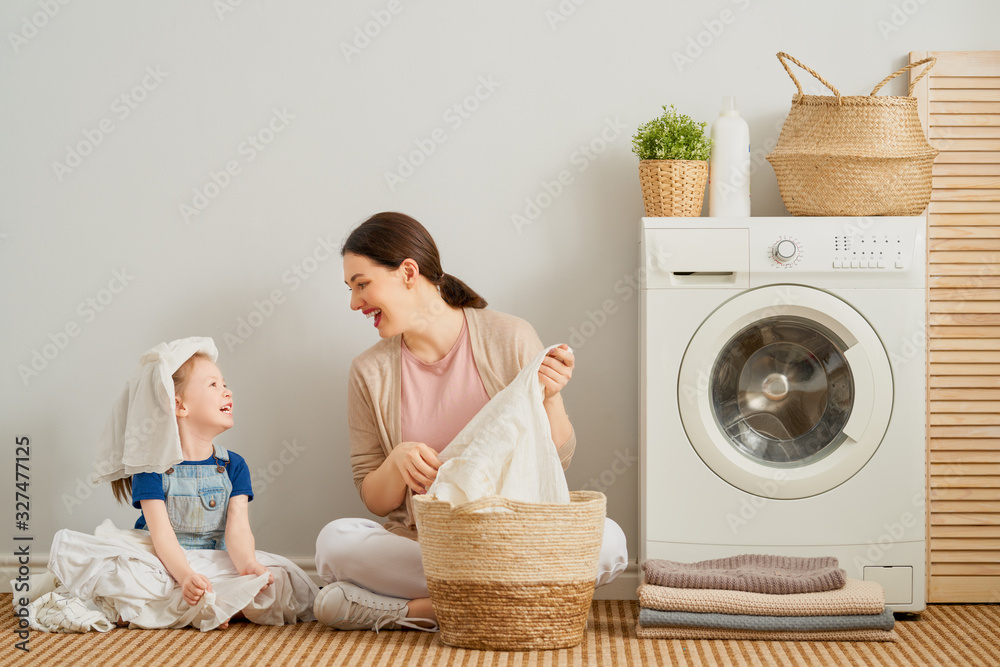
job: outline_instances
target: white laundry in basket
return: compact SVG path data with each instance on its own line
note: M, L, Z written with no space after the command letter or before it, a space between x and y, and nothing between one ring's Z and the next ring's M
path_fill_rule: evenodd
M506 388L495 395L456 436L438 457L444 461L427 493L431 497L459 505L491 494L528 502L569 503L569 490L559 457L551 436L551 428L543 405L544 393L538 377L538 370L545 356L556 346L552 346L539 353Z

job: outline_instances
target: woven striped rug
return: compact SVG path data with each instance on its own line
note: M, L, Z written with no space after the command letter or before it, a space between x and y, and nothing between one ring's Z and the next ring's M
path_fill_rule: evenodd
M591 665L614 666L653 665L900 665L1000 665L1000 605L931 606L918 620L902 620L895 625L900 639L895 643L672 640L638 640L634 632L638 611L635 601L595 601L584 642L576 648L556 651L509 653L455 649L443 645L436 634L393 631L336 632L314 622L282 627L261 627L238 621L225 631L167 630L151 631L116 629L106 633L60 635L31 632L28 655L17 648L11 594L0 595L0 617L3 627L0 665L275 665L397 665L461 667Z

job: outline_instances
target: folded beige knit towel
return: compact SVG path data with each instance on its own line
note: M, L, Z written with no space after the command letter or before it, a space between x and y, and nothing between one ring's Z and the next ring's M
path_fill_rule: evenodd
M643 584L638 589L640 607L658 610L751 615L792 616L859 615L881 613L885 606L883 588L879 583L852 579L847 579L844 588L828 591L779 595L717 589L697 589L668 587Z
M637 624L637 636L642 639L699 639L722 640L757 640L780 641L896 641L898 637L894 630L864 629L860 630L822 631L777 632L683 627L642 627Z
M753 554L746 554L734 557L686 563L655 559L646 560L642 565L645 575L645 582L654 585L678 588L721 589L773 594L787 594L826 591L842 588L846 581L846 571L839 569L837 559L830 557L811 558Z

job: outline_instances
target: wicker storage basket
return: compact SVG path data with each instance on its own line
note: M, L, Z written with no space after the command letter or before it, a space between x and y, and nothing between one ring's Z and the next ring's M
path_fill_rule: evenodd
M700 217L709 170L707 161L691 160L640 160L639 170L645 213L646 217Z
M919 215L927 206L931 193L931 166L938 153L927 141L918 118L916 98L911 96L915 85L934 66L935 58L928 58L904 67L882 80L868 96L845 96L815 72L787 54L777 53L778 58L798 89L775 148L767 157L776 174L781 196L787 209L794 215L813 216ZM890 80L910 69L923 64L928 66L910 83L908 97L875 95ZM806 70L833 92L833 96L804 95L801 86L789 67L788 60Z
M454 508L447 502L416 495L413 500L425 575L444 644L465 648L495 650L532 650L565 648L581 644L594 591L607 499L599 492L572 491L570 504L526 503L492 495ZM486 508L503 508L508 511L478 511Z

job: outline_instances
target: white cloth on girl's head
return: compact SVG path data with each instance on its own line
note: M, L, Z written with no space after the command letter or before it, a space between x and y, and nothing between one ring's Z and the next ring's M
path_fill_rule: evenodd
M569 491L558 453L551 436L551 427L543 405L544 393L537 373L546 355L557 346L551 346L537 355L534 360L522 369L514 380L483 407L438 456L443 462L427 495L458 505L489 495L497 495L528 502L569 503Z
M183 460L179 434L175 414L175 396L172 376L182 364L198 352L207 353L213 362L218 358L218 352L213 340L207 337L190 337L159 344L145 353L140 360L140 365L113 406L100 439L98 456L94 466L94 483L109 482L143 472L162 473Z

